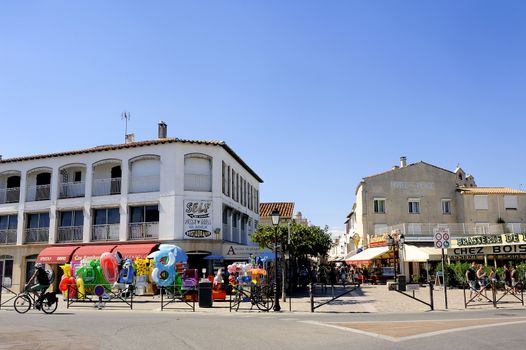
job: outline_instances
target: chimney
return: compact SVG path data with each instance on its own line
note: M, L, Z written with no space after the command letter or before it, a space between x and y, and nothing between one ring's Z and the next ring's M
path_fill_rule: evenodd
M133 133L129 134L126 134L125 143L126 144L135 142L135 134Z
M407 163L406 160L407 160L405 156L401 156L403 157L400 157L400 168L406 167Z
M167 124L163 121L159 121L158 126L158 139L167 138Z

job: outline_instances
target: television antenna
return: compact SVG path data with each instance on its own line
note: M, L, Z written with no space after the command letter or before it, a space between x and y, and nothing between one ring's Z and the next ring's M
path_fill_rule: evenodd
M125 119L125 141L127 136L128 135L127 130L127 126L128 122L131 118L131 116L130 112L125 111L121 113L121 120Z

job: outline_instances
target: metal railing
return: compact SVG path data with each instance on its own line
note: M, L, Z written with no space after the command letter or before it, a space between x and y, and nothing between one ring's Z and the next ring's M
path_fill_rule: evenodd
M49 240L49 227L42 227L40 228L29 228L25 230L25 237L24 242L27 243L47 243Z
M70 182L66 183L61 183L60 186L59 198L63 199L64 198L69 198L84 197L85 195L85 182Z
M135 240L156 239L159 237L159 222L145 222L143 223L129 223L129 240Z
M119 240L119 230L120 224L104 224L102 225L92 225L92 234L91 241L115 241Z
M7 229L5 230L0 230L0 245L9 245L16 244L17 238L17 229Z
M522 233L526 232L526 224L484 224L462 223L451 223L447 224L439 223L404 223L396 225L390 226L382 230L384 232L377 232L376 235L389 234L395 231L404 234L406 240L413 241L433 241L433 230L439 226L449 228L451 238L454 239L471 236L490 235L509 233Z
M186 174L184 176L184 191L198 191L211 192L212 188L212 180L210 175Z
M29 201L34 201L49 200L50 198L50 193L51 185L47 184L46 185L28 186L27 189L27 193L26 200Z
M101 196L119 194L121 193L121 178L106 178L104 179L94 179L93 183L92 196Z
M158 192L159 192L160 188L160 175L155 175L153 176L135 176L131 178L130 183L130 193Z
M0 189L0 204L11 203L17 203L19 202L20 194L20 189L21 188L18 187L14 188L6 188Z
M67 227L58 227L58 233L57 242L62 242L60 243L69 242L73 242L82 241L83 239L83 226L69 226Z

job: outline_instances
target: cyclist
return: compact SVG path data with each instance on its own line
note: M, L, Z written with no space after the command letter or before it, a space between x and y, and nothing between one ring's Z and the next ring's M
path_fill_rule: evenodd
M43 264L39 263L35 263L35 271L29 280L25 287L29 289L35 295L37 300L36 305L37 309L40 309L41 302L46 290L49 288L50 284L49 278ZM35 279L36 279L36 284L31 285Z

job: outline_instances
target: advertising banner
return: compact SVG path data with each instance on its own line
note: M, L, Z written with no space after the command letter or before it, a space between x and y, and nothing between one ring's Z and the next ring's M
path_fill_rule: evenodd
M212 200L184 200L184 239L212 239L212 234L213 230L212 225Z

